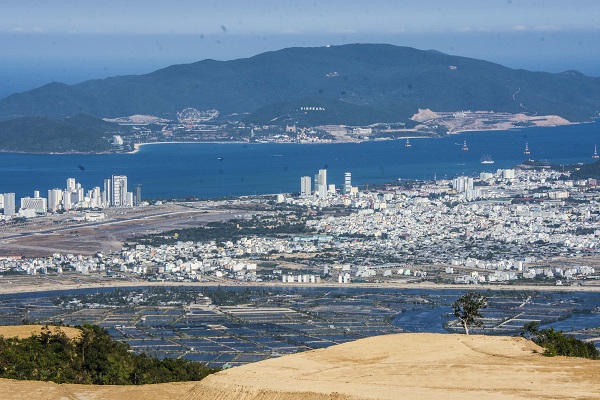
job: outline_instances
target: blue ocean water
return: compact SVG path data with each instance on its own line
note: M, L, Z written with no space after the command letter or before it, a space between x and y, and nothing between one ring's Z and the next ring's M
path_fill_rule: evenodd
M87 189L103 185L103 179L114 174L127 175L129 185L142 184L143 198L161 199L193 196L201 198L276 193L298 192L302 175L314 176L319 169L327 168L329 182L341 187L345 171L352 172L352 184L356 186L389 182L399 178L422 179L442 178L512 167L528 158L559 163L592 162L593 145L600 144L600 121L593 123L566 126L502 131L469 132L438 139L411 139L411 147L406 149L404 140L355 143L305 145L293 144L159 144L142 146L138 153L89 155L73 154L32 154L0 153L0 193L15 192L18 198L30 195L38 189L44 197L48 189L65 187L67 178L75 178ZM490 155L496 163L485 165L480 162L483 155ZM469 151L461 151L463 140L467 141ZM526 141L531 152L529 156L523 154Z

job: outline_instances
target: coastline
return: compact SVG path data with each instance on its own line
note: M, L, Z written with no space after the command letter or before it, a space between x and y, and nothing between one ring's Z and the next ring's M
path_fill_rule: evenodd
M171 141L149 142L135 143L133 150L121 154L137 154L143 146L150 145L173 144L250 144L254 145L269 144L278 144L282 145L297 144L302 145L325 144L338 144L353 143L357 144L374 141L388 141L412 139L438 139L447 136L457 135L462 133L477 132L485 133L489 131L493 132L502 131L517 131L526 130L530 128L551 128L563 126L586 124L596 122L594 120L590 121L572 122L555 124L527 126L497 127L493 127L482 129L473 129L463 128L455 130L449 130L445 136L440 136L435 134L429 135L409 135L393 138L382 137L369 139L343 140L338 140L327 142L269 142L265 143L261 142L227 141ZM92 155L97 153L88 153Z
M138 153L141 147L146 145L177 144L247 144L247 142L239 141L225 141L221 142L215 141L162 141L160 142L149 142L135 143L132 151L121 153L122 154L133 154ZM259 144L261 143L256 143Z
M490 131L513 131L526 130L529 128L550 128L571 125L577 125L593 123L597 120L594 119L589 121L581 121L556 124L526 126L522 127L496 127L477 129L460 128L456 130L449 130L446 135L440 136L436 134L428 135L407 135L395 138L390 138L382 137L369 139L339 140L327 142L270 142L264 143L260 142L230 141L173 141L143 142L133 144L133 150L120 152L116 151L86 152L88 151L48 152L35 152L20 150L12 150L0 149L0 153L15 154L50 155L91 155L114 154L137 154L143 146L150 145L173 144L250 144L254 145L267 144L299 144L303 145L322 144L362 143L373 141L388 141L412 139L436 139L468 132L479 132L484 133Z

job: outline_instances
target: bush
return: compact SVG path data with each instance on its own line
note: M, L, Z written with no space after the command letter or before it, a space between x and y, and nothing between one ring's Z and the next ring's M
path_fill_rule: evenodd
M560 331L555 331L553 328L540 330L538 329L539 323L533 322L525 325L522 331L522 336L527 336L531 338L533 342L544 348L544 355L552 357L557 355L573 357L579 357L591 359L600 359L600 353L593 343L588 343L570 336L566 336Z
M80 327L82 332L79 338L71 340L61 331L57 330L53 332L46 326L40 335L35 334L25 339L0 337L0 377L23 380L41 380L59 383L100 384L124 385L129 384L143 384L200 380L206 376L217 371L200 363L178 359L174 360L170 359L160 360L156 358L132 353L128 344L114 341L104 329L98 326L86 324Z

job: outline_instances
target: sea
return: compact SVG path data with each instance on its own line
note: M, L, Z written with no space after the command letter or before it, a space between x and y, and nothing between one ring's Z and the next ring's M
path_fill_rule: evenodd
M510 168L528 159L543 160L558 164L591 163L595 144L600 145L600 120L594 122L553 127L539 127L499 131L466 132L441 138L410 138L411 147L405 147L406 140L321 144L240 144L184 143L143 145L138 152L129 154L34 154L0 153L0 193L14 192L18 198L32 195L37 189L44 198L49 188L66 188L66 178L75 178L86 190L103 185L103 180L113 175L127 175L129 190L136 184L141 184L143 199L182 199L191 197L205 199L235 196L300 192L300 176L313 176L321 169L327 169L327 181L341 188L345 172L351 172L353 186L374 185L408 179L426 180L448 178L463 175L475 175L479 172ZM494 164L481 164L484 155L494 159ZM524 155L526 143L531 153ZM462 150L465 140L469 151Z

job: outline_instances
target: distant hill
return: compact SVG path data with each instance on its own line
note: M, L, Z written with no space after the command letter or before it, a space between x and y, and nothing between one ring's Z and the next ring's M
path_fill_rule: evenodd
M570 178L577 179L588 179L586 178L600 179L600 160L590 164L586 164L582 166L577 170L573 171Z
M116 124L109 123L102 120L85 115L76 115L62 120L56 120L46 117L23 117L6 121L0 121L0 151L53 153L84 152L95 153L108 151L112 149L111 141L113 132L121 128Z
M559 115L571 121L586 121L600 110L600 78L588 77L573 71L557 74L510 69L490 62L404 47L380 44L354 44L339 46L308 48L291 48L260 54L253 57L228 61L206 60L190 64L170 66L145 75L121 76L69 85L54 83L26 92L12 95L0 100L0 120L37 116L63 118L82 113L98 117L118 117L137 114L147 114L170 118L187 106L201 110L217 109L224 115L235 112L257 113L250 117L252 121L265 123L280 110L283 116L289 114L293 105L301 99L321 100L341 107L339 112L333 112L320 122L333 123L352 110L350 105L363 107L359 114L385 118L396 116L398 121L408 118L420 108L428 108L436 111L487 110ZM372 118L359 117L358 121L374 122Z

